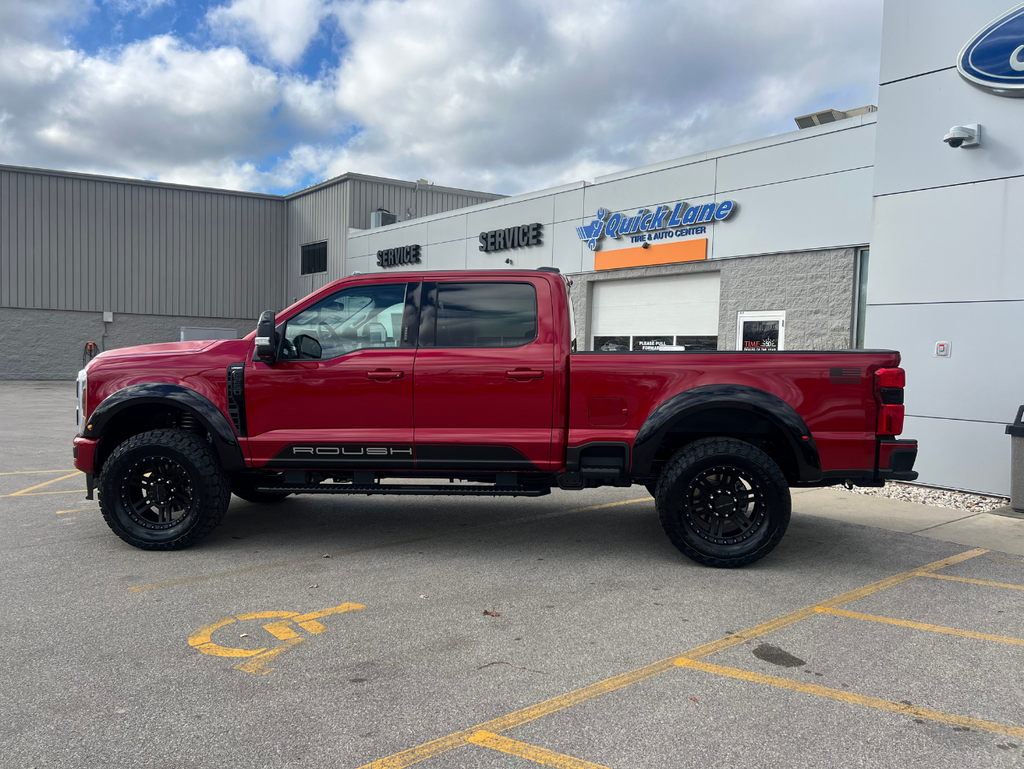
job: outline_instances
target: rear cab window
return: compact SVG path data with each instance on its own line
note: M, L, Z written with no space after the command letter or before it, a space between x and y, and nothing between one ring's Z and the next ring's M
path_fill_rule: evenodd
M537 292L533 284L516 282L445 282L425 285L424 311L421 317L420 346L455 348L501 348L520 347L537 340L538 330Z

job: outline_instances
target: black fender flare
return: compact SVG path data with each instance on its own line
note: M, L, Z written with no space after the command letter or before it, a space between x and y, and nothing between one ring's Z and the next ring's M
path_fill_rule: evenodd
M170 405L189 413L208 430L224 470L237 473L246 469L246 464L238 438L227 416L211 401L196 391L180 385L165 383L144 383L129 386L115 392L102 401L89 417L83 437L94 439L100 438L105 427L115 415L127 408L145 404Z
M633 461L631 473L632 477L644 477L649 475L655 455L671 428L686 417L707 409L726 408L750 411L769 420L785 437L797 464L800 482L820 481L822 474L820 458L813 436L802 418L794 408L776 395L750 386L730 384L712 384L691 389L673 396L664 402L650 414L638 432L633 445Z

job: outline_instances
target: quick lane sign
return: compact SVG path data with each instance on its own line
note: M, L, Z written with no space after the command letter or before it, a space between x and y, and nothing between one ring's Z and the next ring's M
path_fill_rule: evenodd
M598 209L596 218L589 224L577 228L578 237L587 243L590 250L596 251L600 237L618 238L625 236L635 236L639 233L645 233L668 229L683 228L679 235L700 234L703 229L694 227L728 219L736 210L736 203L730 199L722 202L690 206L683 201L671 206L660 205L653 211L643 208L631 215L627 213L613 213L609 218L607 209Z

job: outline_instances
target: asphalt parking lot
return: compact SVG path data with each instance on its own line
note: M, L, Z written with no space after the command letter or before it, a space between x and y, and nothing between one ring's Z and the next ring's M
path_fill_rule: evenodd
M70 462L75 407L72 383L0 383L0 537L3 610L0 616L0 765L14 767L465 767L850 766L1016 766L1024 763L1024 557L797 512L779 549L752 567L729 572L701 567L680 556L661 531L652 501L642 488L559 494L533 499L298 497L267 507L234 500L223 525L194 549L150 554L125 545L108 530Z

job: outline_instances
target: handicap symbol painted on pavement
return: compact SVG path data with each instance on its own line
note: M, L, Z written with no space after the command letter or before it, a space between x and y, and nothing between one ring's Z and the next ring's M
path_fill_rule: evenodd
M247 613L225 618L204 626L192 633L188 640L189 645L204 654L215 656L246 659L235 666L236 670L263 676L273 670L268 663L290 648L305 643L307 639L294 630L296 626L313 635L325 633L329 629L317 620L327 616L366 609L364 605L355 603L344 603L337 606L301 615L297 612L268 611ZM235 622L258 619L271 619L276 620L263 625L264 629L281 642L275 646L256 649L247 649L223 646L211 640L214 632Z

